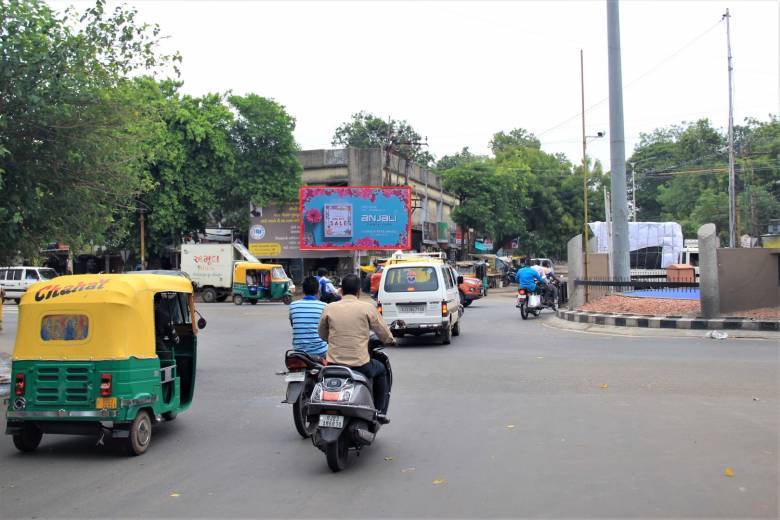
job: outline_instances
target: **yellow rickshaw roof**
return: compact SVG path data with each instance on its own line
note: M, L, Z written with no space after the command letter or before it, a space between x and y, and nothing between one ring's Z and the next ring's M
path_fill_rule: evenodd
M19 320L13 359L103 360L108 359L155 358L154 305L154 295L163 292L192 293L192 283L186 277L149 274L109 274L105 275L81 275L63 276L34 284L21 296ZM88 332L84 339L71 341L43 339L42 327L45 320L52 316L75 317L85 320Z

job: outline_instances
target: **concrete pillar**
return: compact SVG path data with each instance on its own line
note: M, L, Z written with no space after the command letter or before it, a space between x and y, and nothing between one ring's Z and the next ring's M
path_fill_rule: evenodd
M718 316L720 312L718 270L717 249L720 244L714 223L707 223L700 227L697 234L699 248L700 300L702 315L706 318L713 318Z
M582 279L584 270L583 265L582 242L582 234L579 234L568 241L567 248L568 287L568 294L569 298L568 307L571 311L585 304L585 286L574 286L575 279Z

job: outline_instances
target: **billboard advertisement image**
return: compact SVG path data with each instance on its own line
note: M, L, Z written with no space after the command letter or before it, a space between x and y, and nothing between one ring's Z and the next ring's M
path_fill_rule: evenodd
M411 248L411 187L302 187L300 191L300 247L301 251L312 250L403 250Z

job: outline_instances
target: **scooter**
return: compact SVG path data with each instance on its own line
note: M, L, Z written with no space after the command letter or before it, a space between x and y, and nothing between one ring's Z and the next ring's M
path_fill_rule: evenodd
M330 365L322 368L308 405L308 419L317 425L312 437L312 442L319 449L325 453L328 465L333 472L343 471L348 465L349 450L355 450L358 455L363 448L372 444L382 424L378 419L378 411L374 405L372 381L349 367L337 365ZM382 349L382 343L373 337L368 343L371 357L383 363L387 369L388 387L392 388L392 373L389 359Z
M317 428L316 417L311 417L307 415L310 398L317 382L318 375L323 367L319 360L303 352L292 350L288 350L285 354L285 364L288 371L277 373L284 376L287 384L286 397L283 403L292 404L293 418L296 430L304 439L309 438Z

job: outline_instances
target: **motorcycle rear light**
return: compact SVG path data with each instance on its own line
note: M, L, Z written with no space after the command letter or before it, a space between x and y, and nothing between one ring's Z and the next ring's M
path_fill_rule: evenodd
M112 374L101 374L100 393L101 397L107 397L111 396L112 390Z
M285 363L288 370L295 370L304 369L308 367L305 361L297 357L288 357L285 359Z
M23 396L25 392L25 375L22 373L17 373L15 377L15 396Z
M525 289L518 289L518 294L523 295L525 294Z
M339 401L341 392L336 391L334 392L328 391L324 391L322 394L322 400L325 401Z

